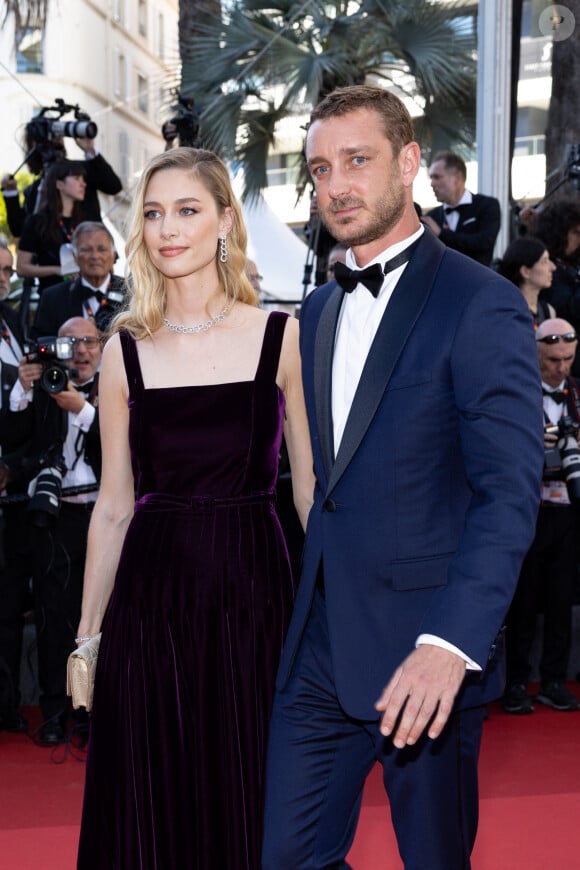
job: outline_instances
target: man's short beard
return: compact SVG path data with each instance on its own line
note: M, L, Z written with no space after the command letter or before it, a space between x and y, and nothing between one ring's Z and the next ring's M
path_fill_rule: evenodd
M364 227L352 225L352 228L348 222L341 224L331 223L323 217L323 221L331 234L338 241L350 247L357 247L371 243L387 235L396 225L400 220L406 207L405 191L402 187L395 197L378 202L370 223ZM327 216L333 213L327 210Z

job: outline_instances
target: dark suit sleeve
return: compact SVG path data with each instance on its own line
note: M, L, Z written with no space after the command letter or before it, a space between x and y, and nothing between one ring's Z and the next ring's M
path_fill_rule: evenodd
M110 165L100 153L94 157L85 161L87 182L92 188L106 194L113 195L119 193L122 189L122 182Z
M7 222L11 233L16 238L20 237L26 216L25 210L20 203L19 196L5 196L4 200L6 211Z
M3 408L0 414L0 444L3 453L18 450L31 439L34 429L34 419L33 404L31 401L25 410L15 412L11 411L9 407Z
M576 275L573 269L568 270L559 265L554 274L550 288L542 291L540 298L552 305L555 309L557 316L569 320L575 325L580 321L580 273Z
M530 315L518 291L502 279L494 278L481 283L461 318L454 340L451 359L453 392L464 471L471 492L462 534L449 566L446 585L436 592L421 631L443 638L457 647L484 668L498 627L502 624L515 589L522 561L534 536L543 464L543 424L541 391L537 355Z
M32 337L36 339L43 336L53 336L57 334L60 327L68 318L66 305L63 301L63 294L68 294L71 286L69 282L64 282L46 288L40 296L31 333Z
M477 228L473 231L462 231L461 226L455 231L442 228L439 239L447 246L469 256L481 255L493 249L500 227L501 218L499 202L496 198L486 196L479 200L477 211Z

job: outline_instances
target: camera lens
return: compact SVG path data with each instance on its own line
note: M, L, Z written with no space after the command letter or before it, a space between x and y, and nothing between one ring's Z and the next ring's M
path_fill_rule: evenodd
M50 394L56 394L66 389L68 382L68 371L57 365L47 366L44 370L40 382L43 389Z

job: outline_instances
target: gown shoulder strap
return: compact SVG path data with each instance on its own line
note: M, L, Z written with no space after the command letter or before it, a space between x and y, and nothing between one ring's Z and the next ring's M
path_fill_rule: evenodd
M256 381L266 381L271 382L275 380L278 369L283 338L286 324L290 315L285 312L277 311L272 311L268 316L259 363L256 375Z
M119 333L124 362L129 389L129 396L130 400L135 398L142 393L144 389L144 384L137 349L137 344L135 338L125 329L121 329Z

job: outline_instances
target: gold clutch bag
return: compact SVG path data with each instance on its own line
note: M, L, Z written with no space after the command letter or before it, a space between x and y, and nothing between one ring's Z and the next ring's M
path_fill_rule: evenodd
M91 711L92 703L95 675L101 632L84 643L69 655L67 663L67 695L71 696L73 708L85 707L87 711Z

